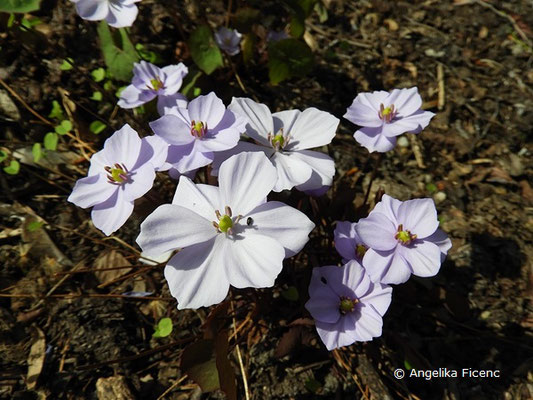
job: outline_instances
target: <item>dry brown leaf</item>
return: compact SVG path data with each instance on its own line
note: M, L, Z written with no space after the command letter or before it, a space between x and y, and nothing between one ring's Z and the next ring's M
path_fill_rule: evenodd
M129 400L135 398L132 393L127 384L126 378L123 376L113 376L106 378L99 378L96 383L97 396L98 400Z
M122 254L114 250L109 251L104 253L100 256L94 261L94 269L100 269L122 267L127 267L125 268L116 269L101 271L95 271L95 275L100 282L103 283L109 282L131 271L131 268L127 268L132 265Z
M29 355L27 361L28 365L28 369L26 383L28 389L31 390L35 388L38 379L43 367L45 358L46 347L46 343L44 333L39 328L35 328L37 337L36 341L32 344Z

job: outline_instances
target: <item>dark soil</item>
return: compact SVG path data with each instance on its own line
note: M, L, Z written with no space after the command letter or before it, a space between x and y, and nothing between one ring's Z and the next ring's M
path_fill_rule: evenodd
M317 65L309 76L270 86L264 55L257 55L250 66L235 65L246 92L238 84L230 68L218 71L197 83L204 93L214 90L228 105L232 96L252 96L275 110L316 107L341 117L358 92L418 86L426 108L438 114L420 136L407 135L393 151L385 154L372 184L371 205L378 190L402 200L418 197L434 197L443 228L454 244L436 278L414 279L394 289L392 306L384 317L383 336L368 343L357 343L329 354L320 342L305 307L311 267L341 263L333 245L333 221L364 217L361 207L375 158L353 140L354 126L342 118L336 138L326 150L335 159L337 172L333 187L323 198L311 199L299 193L283 193L276 196L306 213L318 225L303 253L287 261L274 289L231 291L236 326L242 327L230 341L230 359L237 375L238 398L245 398L243 370L251 399L526 399L533 398L533 320L531 300L533 293L533 175L531 131L533 124L533 4L529 1L437 0L398 1L328 1L328 20L320 24L316 12L307 21L307 41L314 51ZM161 173L150 201L139 201L137 213L109 240L90 224L90 213L65 202L76 180L85 175L88 165L83 154L101 148L103 141L126 122L146 136L152 116L115 108L117 86L106 92L91 78L90 71L105 66L98 45L96 24L80 19L69 1L44 0L38 16L43 22L30 31L15 27L0 33L0 91L16 104L17 113L0 106L0 147L7 152L29 148L53 129L28 111L28 107L47 119L54 100L72 109L76 135L61 137L58 152L65 160L37 166L27 156L18 175L0 174L0 399L156 399L181 378L180 355L187 344L200 336L210 309L177 311L159 265L148 269L138 262L135 241L141 220L154 208L154 195L162 202L169 202L177 183ZM227 1L146 1L139 3L140 15L131 29L131 40L160 55L162 65L181 62L192 65L185 43L189 32L206 18L213 27L224 23ZM393 378L396 368L426 370L500 370L500 378ZM221 391L203 395L191 379L182 379L164 397L170 399L224 398ZM283 27L289 16L277 2L234 1L260 8L269 27ZM156 322L167 315L175 324L169 338L152 339ZM88 124L99 117L110 127L97 137L89 131ZM147 300L119 297L127 291L153 292ZM89 99L96 89L104 92L105 100L98 103ZM132 269L92 272L85 269L126 266ZM59 68L67 56L74 60L74 68L66 71ZM286 299L289 286L298 289L299 299ZM8 15L0 15L1 26L6 26Z

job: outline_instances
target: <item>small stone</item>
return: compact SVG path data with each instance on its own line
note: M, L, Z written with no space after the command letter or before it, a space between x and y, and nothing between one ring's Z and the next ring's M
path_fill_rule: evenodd
M486 310L487 311L483 311L480 315L481 319L486 320L490 317L491 313L490 311Z
M407 138L405 136L401 136L400 138L399 136L397 143L399 147L404 147L404 148L409 146L409 142Z
M443 202L446 198L447 197L445 192L439 191L440 192L436 192L433 196L433 198L436 204L439 204Z

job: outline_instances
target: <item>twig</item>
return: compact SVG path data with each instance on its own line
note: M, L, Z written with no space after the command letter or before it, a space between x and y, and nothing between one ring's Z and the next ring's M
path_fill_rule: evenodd
M40 120L44 123L51 126L54 126L54 124L38 113L21 98L4 80L0 78L0 84L15 98L31 113Z
M375 179L377 171L381 162L383 153L378 153L378 156L375 163L374 168L371 175L370 181L367 188L362 206L366 205L374 179Z
M437 107L439 111L443 110L444 109L445 101L445 94L444 75L443 66L440 62L437 65L437 70L438 92L438 96Z
M232 318L233 322L233 326L235 338L236 344L235 342L235 347L240 368L242 376L245 395L246 400L250 400L250 396L247 379L245 370L239 346L237 342L237 338L236 337L237 333L236 320L234 315ZM234 311L234 307L233 300L232 298L230 303L232 314L235 315Z
M167 297L145 296L134 296L118 294L96 294L52 294L48 296L41 296L41 299L49 298L68 299L79 298L83 297L92 298L123 298L135 300L154 300L169 301L176 300L172 297ZM0 297L7 298L40 298L33 294L6 294L0 293Z
M161 400L162 399L188 377L187 374L185 374L173 384L158 397L157 400Z

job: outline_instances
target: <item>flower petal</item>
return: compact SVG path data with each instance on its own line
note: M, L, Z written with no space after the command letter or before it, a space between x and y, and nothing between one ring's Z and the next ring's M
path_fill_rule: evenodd
M149 91L155 95L155 93L152 89L148 89L148 87L152 87L151 80L154 79L159 79L163 78L163 74L160 69L160 68L155 65L142 60L138 63L134 63L132 83L137 88L142 91Z
M220 250L225 238L219 236L205 242L193 245L182 250L172 257L165 268L164 273L171 293L178 301L178 309L206 307L223 301L229 290L229 282L226 275L224 254Z
M234 213L245 215L262 202L274 187L277 177L276 169L262 152L246 152L231 157L222 164L219 171L219 185L222 202L232 208Z
M251 225L247 225L245 229L247 233L270 237L280 243L285 248L285 257L289 257L294 255L302 249L309 239L308 236L315 226L306 215L292 207L288 206L283 203L275 201L271 201L260 205L255 208L243 217L243 221L251 218Z
M194 184L191 179L185 176L181 176L173 199L172 204L187 208L209 221L216 221L216 217L215 210L220 209L218 187L208 185Z
M374 92L359 93L354 100L361 104L366 106L376 111L376 114L380 109L380 105L385 102L390 93L386 91L372 91Z
M153 99L156 95L154 92L146 90L142 91L132 84L128 86L121 92L119 100L117 104L120 108L128 109L137 107Z
M312 173L309 179L300 185L297 185L296 188L301 191L317 191L322 192L315 195L322 195L332 184L333 177L335 174L335 164L333 159L328 155L317 151L303 150L290 152L291 157L298 159L306 163L312 169Z
M109 5L107 1L103 2L102 1L86 0L80 0L75 3L76 9L81 18L91 21L96 21L101 20L106 18L109 12Z
M315 322L317 331L326 348L330 351L340 347L351 345L356 341L354 330L355 330L355 320L351 313L341 317L336 323L331 324L319 321Z
M381 315L372 307L370 306L360 307L360 316L354 322L354 336L356 341L371 341L375 337L381 336L382 332L383 321ZM355 319L354 312L348 315Z
M194 141L195 137L191 133L191 127L184 122L182 118L172 114L167 114L154 121L150 122L149 125L155 134L171 145L180 145L180 146L188 144Z
M383 121L379 117L378 112L373 108L367 105L362 103L356 98L351 105L347 110L343 117L355 124L364 127L378 127L383 125Z
M373 128L367 127L363 127L355 132L353 136L359 144L368 149L369 152L385 152L389 151L393 149L396 143L396 137L387 137L382 134L382 127Z
M342 295L350 298L354 297L358 299L366 294L370 287L371 283L370 279L362 265L356 260L350 260L342 267L343 271L343 277L342 281L345 288L342 293Z
M395 108L398 112L398 117L405 117L410 115L419 110L422 105L422 99L418 92L417 86L412 88L394 89L390 94L386 100L385 107L389 106L394 104Z
M117 4L113 2L107 2L109 5L109 13L106 18L107 23L111 26L115 28L120 28L133 26L132 25L138 14L138 7L134 4L127 5L123 4Z
M405 254L403 246L399 246L392 254L388 268L382 272L381 278L376 279L376 282L380 282L386 284L400 284L406 282L409 278L413 271L409 264L406 260L404 256Z
M198 243L204 242L216 236L217 232L213 226L211 221L184 207L171 204L166 204L159 207L142 222L140 233L136 240L139 245L146 254L156 256L168 251L186 247Z
M247 119L246 129L246 133L249 137L266 146L271 147L271 145L268 139L268 134L274 134L273 118L269 108L265 105L254 101L248 98L236 98L234 97L228 109Z
M408 280L412 272L407 263L401 255L399 251L380 252L372 249L368 249L363 260L363 264L373 283L380 282L388 284L397 284L402 283Z
M340 297L335 292L330 289L328 285L321 282L316 286L313 291L309 290L310 299L306 302L305 307L310 313L315 320L327 323L336 323L341 317L339 310ZM311 279L320 279L314 275Z
M371 212L368 217L360 220L355 228L357 233L365 245L376 250L387 251L393 249L398 245L398 241L394 237L397 231L397 227L393 223L385 214L375 212Z
M436 275L440 269L441 261L441 253L439 248L436 244L423 240L425 241L416 241L409 246L402 249L402 254L404 258L409 265L414 275L422 277L430 277Z
M139 157L133 169L139 168L140 166L145 164L149 162L152 164L156 171L160 171L165 163L168 153L169 144L165 141L156 135L153 135L142 138L142 142Z
M373 283L370 290L367 294L360 298L361 302L365 304L365 306L371 306L382 316L385 314L391 303L392 299L392 287L378 283Z
M433 234L423 239L426 241L431 242L435 244L439 247L441 254L441 264L444 260L449 250L452 246L452 243L445 232L438 228Z
M225 113L223 118L217 126L210 129L205 137L197 140L196 147L199 151L205 152L214 151L222 151L230 149L236 146L240 138L241 130L244 130L244 121L240 116L238 121L236 115L228 109Z
M277 134L282 128L285 133L291 132L294 123L301 114L301 110L284 110L286 111L277 112L272 114L273 121L274 127L272 134Z
M273 190L277 192L284 190L289 190L295 186L303 183L309 180L312 174L312 169L304 162L295 157L292 157L292 153L286 153L276 152L270 159L271 163L275 166L277 175L277 180Z
M262 152L265 156L270 157L274 154L274 150L270 147L261 146L256 144L242 141L239 141L236 146L228 150L221 152L216 152L214 160L212 166L211 174L214 176L218 176L220 167L221 164L232 156L244 152Z
M182 174L188 174L202 167L211 164L214 158L214 153L210 152L203 152L196 150L197 139L191 145L183 146L170 146L169 150L169 158L166 160L172 163L172 167L178 170ZM181 152L180 158L175 161L171 162L170 157L179 153ZM193 173L190 177L194 177Z
M216 127L221 121L225 114L226 109L221 99L217 97L214 92L210 92L209 94L200 96L191 101L188 106L189 114L191 121L202 122L207 124L208 129Z
M155 169L151 163L147 163L136 169L131 173L130 177L130 181L123 184L120 188L123 192L124 198L125 200L132 201L141 197L145 194L152 188L155 177Z
M82 208L87 208L106 201L113 196L115 191L117 191L118 187L107 182L107 176L103 173L90 176L78 180L75 185L72 192L68 198L67 201L71 202Z
M285 254L283 247L278 241L267 236L259 235L245 235L243 239L234 240L229 238L225 238L225 244L224 255L226 272L231 285L237 288L244 288L249 287L260 288L273 286L276 278L281 271Z
M377 203L372 211L373 212L385 214L394 224L398 224L397 221L398 210L402 202L399 200L395 199L385 193L382 197L381 201Z
M120 228L127 220L133 211L134 206L133 202L124 199L121 190L117 190L113 196L106 201L98 204L94 206L91 215L94 226L104 232L108 236Z
M136 131L129 125L125 124L121 129L117 131L109 138L105 141L103 150L100 150L105 153L105 158L112 161L114 163L124 164L128 170L131 170L134 166L139 156L141 148L141 139Z
M157 102L157 108L158 112L161 116L169 114L173 114L175 108L186 108L188 105L188 100L185 96L180 93L176 93L172 95L159 95Z
M313 108L308 108L301 113L297 119L289 132L290 138L289 143L285 146L284 150L303 150L323 146L329 144L335 135L338 125L340 121L330 113Z
M169 65L160 69L166 76L164 83L165 89L164 91L166 96L173 95L180 89L182 85L183 79L188 73L188 68L182 63L175 65Z
M357 244L362 243L355 229L356 223L352 223L348 221L337 221L335 230L334 231L334 243L337 251L341 256L345 260L350 260L356 258L356 248Z
M409 230L412 234L416 234L418 239L422 239L434 233L438 227L439 223L437 217L437 213L433 199L429 198L423 199L416 199L403 202L399 207L397 217L398 223L403 225L403 230Z

